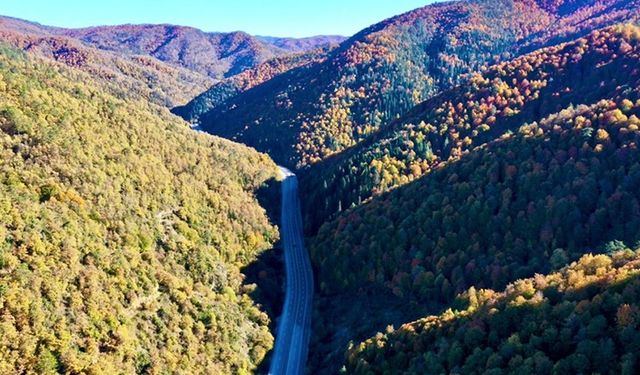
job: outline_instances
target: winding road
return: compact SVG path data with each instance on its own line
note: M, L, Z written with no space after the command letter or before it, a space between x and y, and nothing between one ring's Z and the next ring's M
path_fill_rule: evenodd
M286 293L283 311L278 324L274 354L271 360L269 375L297 375L304 374L310 337L313 291L313 274L308 254L304 246L300 204L298 196L298 181L294 173L283 167L278 167L284 176L282 188L281 225L281 234L285 257L286 279Z

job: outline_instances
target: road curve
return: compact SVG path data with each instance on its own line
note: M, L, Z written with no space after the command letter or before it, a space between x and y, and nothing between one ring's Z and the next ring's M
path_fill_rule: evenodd
M298 181L294 173L283 167L278 167L284 178L282 186L281 225L281 238L284 250L286 275L286 293L283 311L278 324L274 354L272 358L269 374L274 375L297 375L304 374L310 337L313 291L313 275L309 257L304 245L300 204L298 196Z

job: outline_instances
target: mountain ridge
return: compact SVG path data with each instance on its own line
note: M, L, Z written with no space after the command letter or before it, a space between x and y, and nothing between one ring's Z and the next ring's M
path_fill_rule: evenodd
M282 74L255 88L228 99L225 103L200 116L200 125L207 131L248 144L273 156L279 163L292 167L305 167L357 144L401 114L444 89L454 86L468 73L501 60L508 60L526 51L535 41L526 38L537 36L538 43L556 44L556 39L577 37L595 29L637 17L633 10L639 6L636 0L575 1L576 11L562 16L542 10L536 2L526 0L491 0L436 3L383 21L364 30L345 41L330 53L326 61L313 64L299 74ZM621 9L611 15L602 12L602 7Z
M133 24L72 29L51 27L0 15L0 323L0 373L247 373L267 371L276 326L295 329L296 322L278 316L283 282L277 228L278 209L276 163L297 169L306 238L282 251L309 249L315 281L313 315L307 372L314 373L456 373L483 374L636 373L640 365L640 231L640 0L458 0L431 4L380 21L350 37L324 36L297 39L250 35L243 32L217 33L171 24ZM309 288L288 287L309 299Z
M67 28L48 26L16 18L3 16L0 20L9 18L14 25L14 31L24 31L70 37L77 39L92 47L113 52L135 55L147 55L173 65L189 69L214 79L231 76L274 57L293 52L301 52L319 47L325 44L343 40L341 36L321 36L305 38L256 37L242 31L228 32L206 32L194 27L169 24L132 24L96 26L81 28Z

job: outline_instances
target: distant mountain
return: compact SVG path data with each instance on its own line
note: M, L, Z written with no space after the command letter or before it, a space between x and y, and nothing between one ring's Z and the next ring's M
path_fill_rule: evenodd
M252 89L234 97L199 118L202 127L212 133L240 141L269 153L281 163L300 167L312 164L358 143L417 104L461 82L466 74L477 70L486 65L512 58L536 48L583 35L597 28L637 17L638 0L604 0L600 1L572 0L554 2L526 0L488 0L447 2L430 5L387 20L361 31L332 52L327 60L288 71Z
M190 129L187 124L160 107L131 93L119 98L120 81L109 83L96 75L0 45L0 304L0 368L2 373L93 373L97 374L172 373L238 374L255 370L274 342L268 328L269 318L248 296L255 286L245 285L239 268L249 265L264 251L271 248L278 237L277 228L271 224L255 196L257 188L276 176L276 165L266 156L246 147Z
M640 27L625 25L599 30L573 42L543 49L491 68L471 78L468 83L425 102L387 133L339 162L335 180L326 179L331 188L323 191L322 170L315 166L317 180L302 180L311 218L337 196L349 196L340 213L322 225L309 247L317 274L321 300L389 300L388 294L405 301L403 313L418 312L429 304L447 304L468 287L502 289L507 283L561 266L581 256L588 249L596 249L616 239L632 246L640 239L640 196L636 188L640 171L640 158L636 149L640 138ZM327 354L346 345L348 335L334 336L336 332L355 332L374 327L369 321L353 322L344 312L327 303L320 308L313 368L324 368L331 363ZM357 206L359 190L364 194L371 189L384 189L385 184L400 186ZM381 316L389 307L381 303L370 315Z
M335 41L343 41L342 37L319 37L298 39L286 38L255 37L243 32L219 33L209 33L190 27L167 25L123 25L119 26L106 26L81 29L71 29L59 30L62 34L76 38L100 49L121 53L152 56L162 61L189 69L216 79L232 76L274 57L294 52L302 52L313 49Z
M210 78L182 67L170 65L150 56L140 55L126 55L97 49L71 37L60 35L59 30L11 18L1 17L0 22L0 42L23 50L30 53L57 61L89 73L95 78L119 83L110 87L118 87L123 97L132 93L143 96L154 103L169 107L184 103L211 85L214 81Z
M136 95L141 96L157 104L169 107L185 103L215 82L211 78L180 66L170 65L150 56L127 54L97 49L77 39L65 35L58 29L12 18L0 17L0 42L65 64L71 67L83 70L97 79L101 79L106 82L115 82L119 84L110 86L121 91L121 96Z
M299 38L287 38L263 36L256 36L257 39L288 51L295 52L303 52L312 50L323 46L339 44L348 38L344 37L344 36L330 35L332 36L318 36Z
M260 40L245 33L206 33L193 28L168 25L129 25L96 27L81 29L68 29L51 27L9 17L0 17L0 41L62 62L68 65L82 69L107 80L119 80L123 88L138 91L154 102L170 107L183 104L204 91L219 79L237 74L271 58L318 47L339 37L322 37L299 39L273 38L274 44Z

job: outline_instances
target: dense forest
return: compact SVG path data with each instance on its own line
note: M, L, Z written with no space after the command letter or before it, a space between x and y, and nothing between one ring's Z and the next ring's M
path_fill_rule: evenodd
M26 54L8 47L0 48L0 338L0 373L246 373L258 366L274 341L267 327L269 319L248 296L254 287L243 283L239 268L248 264L277 240L278 233L253 195L256 189L275 176L276 168L268 157L238 144L191 131L184 122L170 115L168 111L133 95L124 100L112 95L113 87L107 87L84 72Z
M492 290L471 288L460 296L455 306L436 316L431 316L402 326L397 330L393 328L351 348L346 361L345 372L357 374L449 374L453 373L474 374L618 374L629 375L637 373L640 338L640 310L638 306L640 295L640 255L637 251L619 249L609 255L586 255L570 265L554 273L516 281L499 293Z
M619 103L603 101L591 107L581 106L563 111L541 122L525 125L516 132L478 149L419 180L388 193L359 208L347 211L321 228L318 235L311 242L310 251L317 268L321 298L331 299L343 295L370 299L387 292L411 302L404 309L419 309L422 302L450 303L456 295L470 287L500 289L513 280L552 270L581 255L590 246L625 244L635 244L640 217L637 182L640 170L637 154L639 101L634 102L625 98ZM326 336L340 320L328 309L318 313L318 323Z
M324 225L310 242L310 252L316 268L320 292L316 325L319 353L334 352L337 345L343 347L347 343L333 336L333 332L356 329L340 309L325 301L357 296L364 302L378 298L393 301L388 295L405 302L404 312L414 310L416 315L428 305L447 305L460 293L470 287L500 289L511 281L560 267L582 255L587 248L599 248L619 240L630 246L635 244L640 217L637 188L634 183L640 169L637 148L640 105L638 88L637 51L640 34L637 27L626 25L597 31L582 40L558 48L581 46L585 49L590 39L602 54L594 66L611 64L619 70L620 86L613 75L601 77L614 85L612 99L601 100L591 105L572 105L543 119L500 131L494 140L439 165L424 176L351 209L346 209ZM614 61L620 57L619 47L627 44L634 46L627 56L620 66ZM561 53L556 56L559 60L577 55ZM387 308L381 305L369 314L381 313ZM316 357L320 366L325 365L323 354ZM356 330L360 331L369 324L364 320ZM606 85L594 85L608 91Z
M207 131L247 144L268 153L280 163L294 167L307 166L357 144L417 104L463 81L465 75L489 64L510 59L530 50L532 46L554 44L560 39L579 37L595 29L637 17L637 0L569 1L554 2L554 7L545 1L519 0L487 0L483 1L462 1L438 3L403 14L367 28L343 43L324 61L280 75L262 85L231 98L200 117L201 126Z
M535 121L573 104L593 104L600 100L617 98L628 89L640 85L640 29L631 25L620 25L597 31L583 38L564 44L539 50L511 61L499 64L474 74L460 86L418 105L399 119L357 146L302 172L301 181L308 230L311 234L328 218L347 208L359 205L371 197L415 180L450 161L458 159L470 150L516 130L524 123Z
M137 96L142 96L149 101L164 106L171 107L186 101L206 88L214 82L208 78L183 68L173 67L154 59L141 56L125 57L109 52L96 50L70 38L54 36L43 36L2 29L6 24L0 22L0 41L4 43L32 54L65 64L72 68L82 70L90 74L92 79L111 83L112 89L121 91L119 95L122 99L132 93Z

